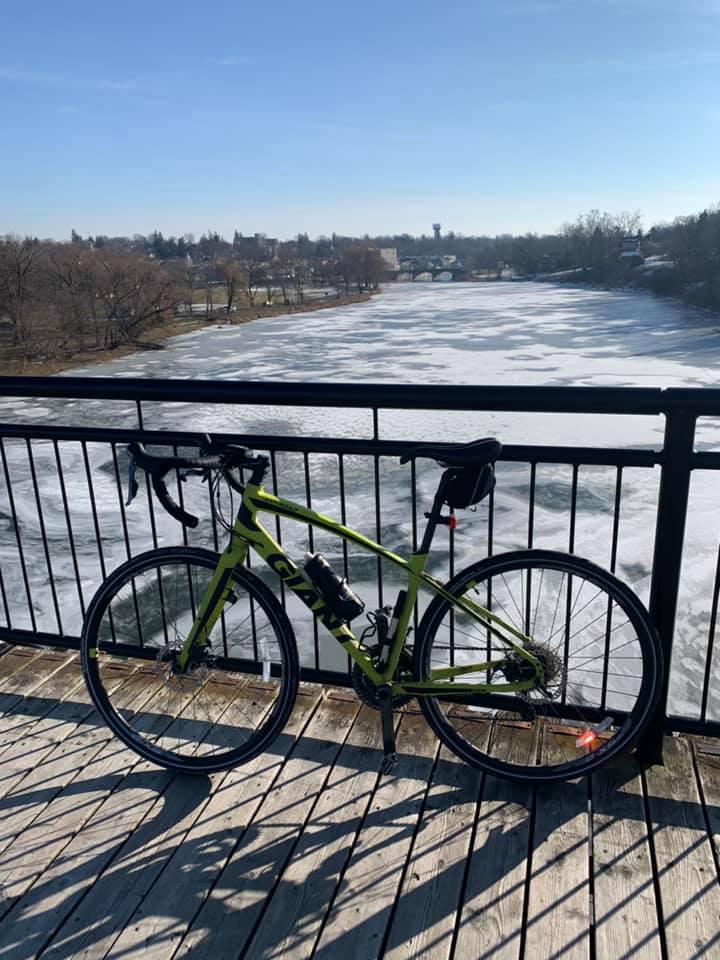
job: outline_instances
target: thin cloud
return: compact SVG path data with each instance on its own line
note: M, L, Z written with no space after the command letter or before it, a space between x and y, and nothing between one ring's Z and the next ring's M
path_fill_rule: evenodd
M134 78L108 79L85 79L80 77L57 74L35 69L20 69L13 67L0 65L0 81L4 80L13 83L32 86L51 86L55 88L76 89L86 89L121 93L130 92L140 89L140 81Z
M245 56L233 56L235 55L218 58L214 58L211 62L219 66L232 66L248 64L255 62L254 58Z

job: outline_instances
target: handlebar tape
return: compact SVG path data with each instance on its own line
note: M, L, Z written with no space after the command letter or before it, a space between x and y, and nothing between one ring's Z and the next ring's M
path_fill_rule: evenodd
M184 525L193 528L197 527L199 521L197 517L181 508L171 495L164 480L165 475L172 469L184 468L217 469L222 465L222 459L218 456L206 456L193 458L156 456L147 453L140 443L130 443L127 449L136 464L150 474L152 485L156 495L163 508L173 517Z

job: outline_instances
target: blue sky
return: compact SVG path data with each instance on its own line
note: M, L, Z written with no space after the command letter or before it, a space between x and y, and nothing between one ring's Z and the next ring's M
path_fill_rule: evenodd
M433 220L465 234L553 230L588 209L641 209L645 226L720 202L720 0L398 0L251 3L126 0L118 4L81 0L3 0L0 10L0 230L65 238L73 227L83 234L148 232L263 231L274 236L331 233L430 232Z

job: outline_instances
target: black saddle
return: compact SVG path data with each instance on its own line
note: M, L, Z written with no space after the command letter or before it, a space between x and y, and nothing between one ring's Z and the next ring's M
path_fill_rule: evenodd
M462 468L477 467L494 463L498 458L502 450L502 444L494 438L485 438L463 444L423 444L412 448L400 458L400 463L405 463L412 459L419 457L424 457L436 460L442 466Z

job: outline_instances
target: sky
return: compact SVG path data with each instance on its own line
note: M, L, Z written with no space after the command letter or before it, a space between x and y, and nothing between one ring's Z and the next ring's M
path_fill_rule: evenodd
M335 0L277 0L273 3L124 0L120 4L83 0L1 0L0 16L0 235L8 232L66 239L73 228L83 235L141 233L264 232L271 236L432 232L432 222L464 234L551 232L594 207L611 213L640 209L645 227L720 202L720 0L367 0L353 4Z

